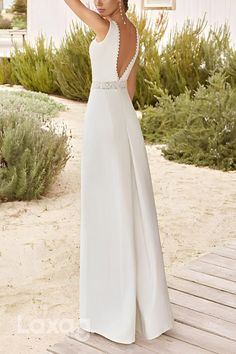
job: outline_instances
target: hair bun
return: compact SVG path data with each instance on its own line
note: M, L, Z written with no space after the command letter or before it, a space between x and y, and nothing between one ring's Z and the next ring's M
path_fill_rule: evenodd
M125 12L127 12L129 6L128 5L128 0L123 0Z

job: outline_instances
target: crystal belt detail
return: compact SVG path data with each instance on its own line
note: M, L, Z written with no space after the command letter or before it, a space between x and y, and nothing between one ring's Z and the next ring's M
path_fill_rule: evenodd
M111 89L126 88L127 86L127 80L123 80L119 81L92 81L91 88L102 89Z

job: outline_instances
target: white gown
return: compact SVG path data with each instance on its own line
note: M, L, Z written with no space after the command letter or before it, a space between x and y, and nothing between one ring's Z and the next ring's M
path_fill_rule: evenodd
M120 41L120 30L117 22L110 19L110 27L104 40L98 43L95 39L90 43L89 51L92 69L92 83L85 116L81 161L81 214L80 237L80 327L84 330L97 333L111 340L121 343L135 343L135 333L147 339L153 339L174 326L174 320L170 303L164 268L152 183L144 141L139 122L127 89L127 79L138 54L139 48L139 35L136 27L137 38L135 54L121 77L117 74L117 63Z

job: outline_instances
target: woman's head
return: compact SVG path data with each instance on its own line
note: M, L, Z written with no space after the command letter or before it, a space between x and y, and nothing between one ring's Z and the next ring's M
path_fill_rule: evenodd
M114 12L119 11L120 11L120 6L122 7L122 11L127 12L128 8L128 0L94 0L94 4L99 13L104 17L111 16Z

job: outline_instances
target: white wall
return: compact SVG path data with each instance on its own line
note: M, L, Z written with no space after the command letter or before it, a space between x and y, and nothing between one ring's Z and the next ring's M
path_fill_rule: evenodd
M233 46L236 47L236 0L176 0L176 10L172 11L168 11L168 15L169 19L168 24L167 36L173 27L177 25L180 29L187 17L195 22L199 19L203 17L206 11L206 18L209 24L206 28L206 32L210 24L211 26L223 24L226 20L230 27L232 43ZM154 17L158 14L158 10L151 11L147 11Z
M61 40L65 33L65 31L69 29L69 23L73 19L78 21L77 17L68 7L63 0L28 0L27 19L27 37L30 42L33 42L38 35L42 33L48 40L51 36L56 47L60 45Z
M80 25L81 21L66 4L63 0L28 0L28 17L27 21L28 33L27 37L29 41L33 43L38 34L39 33L43 33L49 39L51 35L56 46L59 46L62 38L65 34L65 31L69 31L71 21L78 22ZM83 3L90 2L93 7L93 0L82 0ZM129 0L129 4L137 3L137 0Z
M39 33L44 33L48 39L51 35L55 45L59 46L62 38L64 35L66 30L69 30L69 26L72 20L81 22L65 3L64 0L28 0L28 38L32 43ZM172 11L168 11L169 17L169 31L176 24L181 27L185 19L189 18L195 21L200 18L206 13L209 24L223 24L227 20L231 28L232 44L236 47L236 22L235 18L236 10L236 0L176 0L176 10ZM129 0L130 5L135 4L137 9L141 9L142 0ZM158 10L145 10L153 20L158 13ZM84 0L85 3L93 0Z

